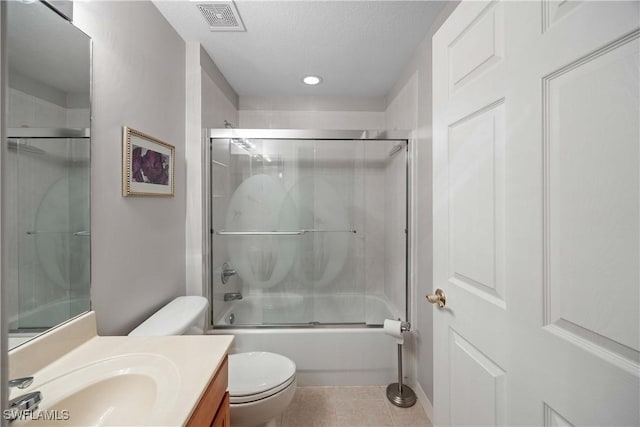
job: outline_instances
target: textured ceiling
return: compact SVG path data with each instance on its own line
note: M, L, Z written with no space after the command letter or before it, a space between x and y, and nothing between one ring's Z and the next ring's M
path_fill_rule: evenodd
M238 0L236 4L247 32L210 32L197 7L198 1L154 1L156 6L175 29L187 41L199 41L240 96L286 96L307 95L330 96L383 96L392 88L402 69L426 34L445 2L423 1L258 1ZM306 86L301 81L302 77L311 74L323 76L323 83L315 87Z

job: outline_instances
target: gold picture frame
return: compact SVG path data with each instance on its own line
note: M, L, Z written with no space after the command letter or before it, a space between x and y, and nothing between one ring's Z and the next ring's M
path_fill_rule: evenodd
M123 176L122 195L126 197L133 196L174 197L175 157L175 147L144 133L125 126L123 130L123 161L122 168Z

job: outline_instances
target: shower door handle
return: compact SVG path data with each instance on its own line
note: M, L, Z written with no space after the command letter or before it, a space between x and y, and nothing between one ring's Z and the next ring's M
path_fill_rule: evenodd
M439 289L436 289L435 294L431 294L426 296L426 298L429 302L433 304L437 303L439 308L444 308L446 304L446 296L445 292L441 289L437 288Z

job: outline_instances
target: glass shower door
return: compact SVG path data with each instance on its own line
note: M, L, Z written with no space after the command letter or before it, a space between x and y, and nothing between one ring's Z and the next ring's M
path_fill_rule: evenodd
M90 257L89 215L90 193L89 170L89 138L13 138L8 141L8 156L6 176L12 189L5 214L15 216L11 222L18 225L16 229L6 230L8 245L12 250L8 257L7 269L10 279L19 285L11 287L8 297L9 305L9 325L11 330L16 332L39 331L47 329L89 309Z
M313 164L308 167L301 166L301 177L291 190L296 198L295 206L300 216L302 228L311 231L302 237L299 244L299 255L295 264L298 280L311 294L310 304L314 322L318 324L362 324L365 320L365 295L362 214L364 196L362 184L363 180L363 141L325 140L315 140L310 143L313 148Z
M404 308L406 293L406 150L392 160L389 151L407 146L400 141L288 139L263 138L211 139L210 201L211 223L211 300L213 324L217 326L251 326L379 324L387 317L397 317ZM391 256L385 252L388 244L398 251ZM399 309L388 308L392 299L400 303ZM401 204L396 207L385 207L385 200ZM392 197L386 193L398 191L399 195ZM388 224L386 218L393 218L394 224Z

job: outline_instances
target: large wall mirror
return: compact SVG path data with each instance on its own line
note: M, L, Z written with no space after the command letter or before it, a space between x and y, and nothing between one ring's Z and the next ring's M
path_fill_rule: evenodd
M9 334L9 349L26 340L90 309L90 191L91 39L42 2L5 1L7 77L6 97L6 139L3 143L2 186L2 205L4 222L2 231L4 264L3 273Z

